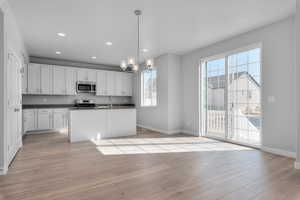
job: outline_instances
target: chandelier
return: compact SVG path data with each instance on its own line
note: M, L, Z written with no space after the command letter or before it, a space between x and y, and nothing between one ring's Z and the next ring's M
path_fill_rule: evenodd
M134 13L137 17L137 48L136 57L130 56L128 58L126 62L126 60L122 60L120 66L123 71L124 71L128 69L132 71L136 72L139 70L140 56L140 17L142 13L141 10L135 10ZM154 63L153 59L146 59L145 65L147 70L151 70L153 67Z

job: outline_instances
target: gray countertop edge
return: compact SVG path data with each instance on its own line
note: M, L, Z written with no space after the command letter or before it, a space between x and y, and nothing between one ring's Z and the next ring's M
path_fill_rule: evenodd
M32 104L30 105L22 105L22 109L61 109L78 110L89 110L106 109L130 109L130 108L134 109L136 108L134 104L123 104L125 105L119 104L113 104L112 107L102 108L104 107L98 107L88 108L90 107L84 108L77 108L72 104L35 104L37 105ZM95 106L109 106L106 104L98 104Z

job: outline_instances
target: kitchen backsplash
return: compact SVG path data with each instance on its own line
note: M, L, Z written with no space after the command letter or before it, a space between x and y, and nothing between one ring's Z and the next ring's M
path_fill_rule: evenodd
M79 94L75 96L57 96L37 95L23 95L22 103L23 105L38 104L73 104L76 99L91 99L95 100L97 104L111 104L109 103L118 104L124 104L131 103L133 102L131 97L105 97L97 96L90 94Z

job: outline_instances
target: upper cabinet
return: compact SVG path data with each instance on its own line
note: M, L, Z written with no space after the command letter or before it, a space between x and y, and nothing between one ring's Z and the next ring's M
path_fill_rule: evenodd
M107 94L107 71L99 71L101 70L97 71L97 78L96 95L101 96L106 96Z
M88 81L88 70L86 69L81 69L81 68L77 70L77 80L80 81Z
M122 91L123 74L124 73L118 72L114 72L114 79L115 87L114 96L123 96Z
M106 84L106 88L107 92L106 95L109 96L115 96L115 72L109 71L107 71L106 76L107 74Z
M122 95L125 96L132 96L132 94L133 86L132 88L133 82L133 75L130 73L123 73L122 78Z
M97 71L92 69L88 69L78 68L77 80L79 81L83 81L96 82L97 78L97 73L96 73Z
M28 93L28 86L27 79L28 69L28 65L26 64L27 65L23 64L25 65L22 67L22 94L24 94Z
M48 65L32 63L28 65L27 74L27 81L28 85L27 92L28 94L51 95L76 95L76 81L87 81L96 83L96 95L101 96L132 96L132 74L130 73L110 71L90 69L79 68L73 67L67 67Z
M41 80L41 86L40 94L43 94L48 95L53 94L53 75L52 66L46 65L42 65L40 66Z
M40 64L34 64L30 63L28 67L28 93L31 94L40 94L41 86L41 75Z
M88 70L88 81L95 82L97 81L97 70L89 69Z
M65 73L65 69L63 67L57 66L53 66L53 94L58 95L66 95L66 88Z
M73 68L67 67L65 69L66 86L66 95L76 95L76 90L77 74L77 70Z

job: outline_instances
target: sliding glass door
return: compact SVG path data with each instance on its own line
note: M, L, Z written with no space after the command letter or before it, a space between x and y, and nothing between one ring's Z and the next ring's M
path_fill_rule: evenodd
M206 68L203 70L202 79L202 93L205 97L202 108L204 108L205 113L205 117L203 117L202 123L205 127L205 132L206 136L219 138L238 143L254 146L259 146L261 141L261 88L261 68L260 47L236 53L230 54L203 62L202 67Z
M206 117L207 121L206 126L207 124L207 135L220 138L225 138L225 99L225 90L226 84L225 80L226 75L225 70L225 58L221 58L219 59L213 60L206 63L206 73L207 71L206 81L207 89L206 87L207 101L207 106L206 111L207 109Z

